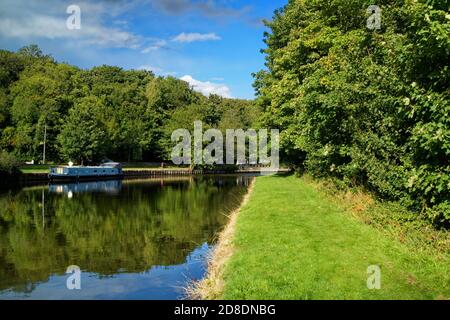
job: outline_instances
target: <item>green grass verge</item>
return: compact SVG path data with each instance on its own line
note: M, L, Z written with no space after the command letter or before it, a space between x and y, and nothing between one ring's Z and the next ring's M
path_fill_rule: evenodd
M28 165L20 167L21 172L26 174L39 173L48 173L49 171L50 165Z
M429 250L412 249L409 245L388 236L379 229L357 219L334 201L309 180L304 178L272 176L258 178L251 199L239 214L234 238L234 254L225 266L223 279L225 284L222 298L227 299L437 299L450 298L450 274L449 253L433 255ZM381 290L371 290L367 289L367 268L371 265L381 266Z

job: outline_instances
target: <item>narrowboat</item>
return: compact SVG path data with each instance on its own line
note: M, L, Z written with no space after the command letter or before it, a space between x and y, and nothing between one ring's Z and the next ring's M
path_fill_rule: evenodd
M104 163L98 166L60 166L51 168L49 174L49 179L53 181L58 180L89 180L112 179L119 179L123 177L122 167L119 163L109 162L108 163Z

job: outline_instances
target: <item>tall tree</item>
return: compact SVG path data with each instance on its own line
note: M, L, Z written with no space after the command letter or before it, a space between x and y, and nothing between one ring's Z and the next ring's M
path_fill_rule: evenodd
M380 31L367 28L367 9L373 2L362 0L349 1L341 0L325 1L311 0L307 1L291 0L284 8L276 12L273 21L268 23L271 31L265 35L267 69L255 75L255 86L266 125L281 128L281 147L286 160L297 166L301 166L318 176L330 176L341 179L351 184L362 184L384 198L402 200L415 210L424 212L438 224L450 222L449 184L450 180L449 154L450 138L448 87L449 83L448 60L450 49L450 32L449 15L440 2L407 0L399 2L379 1L382 11L382 23Z
M80 99L70 111L66 120L58 137L61 152L67 160L75 161L79 163L83 163L101 160L107 153L111 142L106 130L106 126L102 119L104 114L105 108L99 98L91 96Z

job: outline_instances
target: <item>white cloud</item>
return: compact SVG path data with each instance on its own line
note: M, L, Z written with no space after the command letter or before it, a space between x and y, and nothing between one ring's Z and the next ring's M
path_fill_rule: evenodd
M127 20L117 20L113 21L113 24L127 27L129 23Z
M86 35L86 41L91 44L95 44L106 47L130 48L135 49L139 49L141 41L141 37L128 32L113 28L107 28L100 26L93 26L84 29L84 35Z
M201 93L207 96L214 94L227 98L232 98L230 89L226 85L213 83L208 81L207 82L203 82L195 79L191 76L190 75L186 75L180 78L180 79L189 83L192 88L196 91Z
M142 1L111 1L103 0L96 2L90 2L81 0L77 3L81 11L81 29L69 30L66 25L66 20L71 15L66 12L66 5L57 0L47 0L43 2L31 2L27 0L2 0L2 10L0 10L0 37L5 39L12 38L17 38L32 42L39 39L62 40L77 41L77 45L92 45L104 47L139 49L142 53L149 53L168 47L169 40L145 37L128 30L127 20L122 15ZM176 42L187 42L220 40L221 38L214 33L182 33L172 39Z
M172 41L179 42L187 42L189 43L199 41L212 41L221 40L221 37L220 37L214 33L208 33L204 34L198 33L185 33L183 32L177 36L172 39Z
M81 43L92 44L105 47L128 48L136 49L141 46L142 37L116 27L103 26L101 17L111 17L118 13L122 8L112 6L108 6L103 3L92 4L80 2L81 12L81 29L77 30L69 30L66 25L66 20L69 16L57 2L51 0L44 5L39 5L21 0L10 1L6 0L5 9L0 15L0 36L7 38L20 38L29 40L42 38L47 39L66 39L79 40Z
M137 70L141 70L150 71L156 74L158 73L158 74L163 72L163 70L161 68L148 65L143 65L139 67L138 66Z
M148 52L156 51L167 46L167 41L165 40L155 40L151 45L147 47L142 50L141 49L141 53L150 53Z
M177 74L177 72L170 72L166 71L163 69L162 68L149 65L143 65L139 67L138 66L137 70L141 70L150 71L154 73L155 75L168 76L176 76Z
M200 1L190 0L151 0L151 2L156 8L161 10L166 13L180 15L189 12L200 12L203 16L211 18L239 17L251 10L251 6L247 6L240 9L234 9L228 6L225 6L226 3L219 3L219 1L209 0ZM220 1L221 2L227 2L225 1Z

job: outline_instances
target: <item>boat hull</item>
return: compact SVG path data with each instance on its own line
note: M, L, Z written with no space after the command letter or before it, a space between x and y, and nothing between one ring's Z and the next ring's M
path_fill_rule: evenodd
M103 175L83 175L79 176L63 175L59 175L49 174L48 178L49 178L50 181L88 181L109 180L116 180L123 179L124 175L123 174Z
M51 168L48 177L50 181L71 181L88 180L92 181L110 179L119 179L123 177L123 172L121 166L91 166L87 167L81 166L60 166Z

